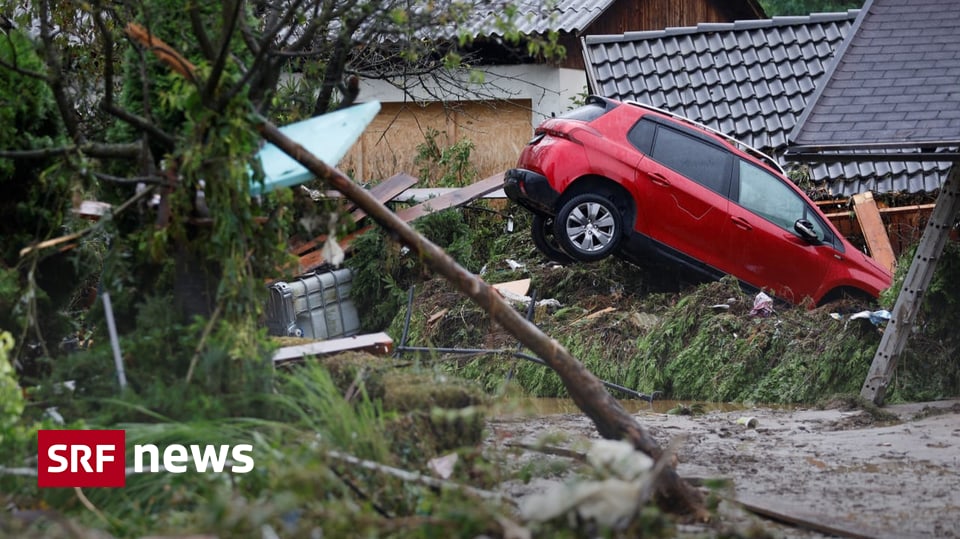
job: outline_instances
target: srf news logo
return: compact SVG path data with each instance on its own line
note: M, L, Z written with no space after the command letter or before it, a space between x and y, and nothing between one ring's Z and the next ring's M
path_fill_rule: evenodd
M38 486L42 488L73 487L124 487L126 483L126 457L125 430L38 430ZM162 464L163 470L172 473L183 473L189 471L191 460L195 471L203 473L210 471L216 473L224 471L230 458L230 471L234 473L247 473L254 469L254 461L249 454L254 449L250 444L228 445L190 445L170 444L162 450L153 444L136 444L134 448L134 472L159 472Z

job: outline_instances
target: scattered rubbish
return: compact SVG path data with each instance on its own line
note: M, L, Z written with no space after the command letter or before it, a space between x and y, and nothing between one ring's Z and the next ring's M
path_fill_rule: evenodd
M427 325L431 325L444 316L449 310L445 308L433 314L429 317L427 321Z
M624 441L603 439L594 441L586 455L586 459L595 469L613 477L625 480L637 480L652 469L654 462L649 456L639 451L630 443Z
M458 453L451 453L444 456L431 459L428 462L428 467L434 474L443 479L449 479L453 472L455 466L458 461Z
M60 425L64 425L65 421L62 415L58 411L58 407L49 407L44 410L44 415L52 420L56 424Z
M767 317L774 314L773 304L773 300L770 296L763 292L759 292L755 297L753 307L750 313L753 316Z
M890 320L892 315L888 310L881 310L873 311L865 310L851 315L849 319L868 319L872 324L877 325Z
M520 263L512 259L507 259L506 262L510 269L514 270L523 269L525 266L525 264Z
M726 299L724 303L712 304L710 308L716 311L728 310L737 302L736 298L731 297Z
M742 425L749 429L756 428L759 424L758 420L754 417L741 417L736 420L736 424Z
M527 496L521 503L520 513L523 520L545 522L575 511L577 516L583 521L593 521L602 526L609 527L633 517L637 510L636 500L639 496L643 485L639 482L630 482L617 479L608 479L600 482L587 482L558 486L543 493Z
M500 294L503 298L512 303L521 307L527 307L534 299L526 294L531 281L529 278L516 281L496 284L492 285ZM554 310L559 309L561 305L558 300L551 298L540 300L535 302L536 306Z

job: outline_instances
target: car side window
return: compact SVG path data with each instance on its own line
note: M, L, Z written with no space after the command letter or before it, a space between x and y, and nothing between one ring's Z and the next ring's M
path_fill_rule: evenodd
M755 214L795 234L794 224L799 219L805 219L810 222L820 241L833 243L833 236L803 198L790 188L780 179L763 169L744 160L740 160L739 171L739 189L738 204Z
M680 174L713 191L724 196L728 196L730 171L733 158L731 154L711 144L662 125L658 125L654 139L651 157L658 162Z
M648 119L642 118L631 128L627 135L628 140L643 154L650 154L657 125Z

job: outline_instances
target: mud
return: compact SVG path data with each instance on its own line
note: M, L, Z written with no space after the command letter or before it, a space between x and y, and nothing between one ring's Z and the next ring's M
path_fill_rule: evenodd
M630 410L665 448L671 440L680 437L678 473L696 484L712 478L728 479L727 486L713 492L724 500L717 505L715 522L709 525L680 525L679 534L692 537L717 536L721 529L767 533L773 537L960 537L960 400L886 406L878 413L840 406L827 409L746 408L737 410L713 410L701 415L671 415L647 409ZM517 500L575 479L579 464L570 458L516 447L542 445L576 450L598 436L589 419L575 410L561 413L509 412L489 421L487 446L507 457L510 466L535 466L532 480L503 483L502 490ZM768 517L779 513L803 524L786 524ZM753 417L749 427L736 420ZM748 503L751 512L733 500Z

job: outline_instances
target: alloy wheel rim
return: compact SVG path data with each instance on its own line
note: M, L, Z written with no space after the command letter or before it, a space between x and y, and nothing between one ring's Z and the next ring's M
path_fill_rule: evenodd
M587 202L576 206L566 219L565 228L567 237L573 245L583 252L595 252L604 249L613 241L616 230L616 224L612 214L604 205L593 202Z

